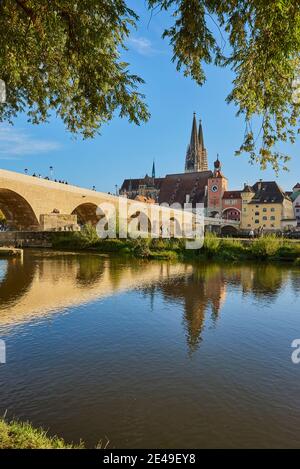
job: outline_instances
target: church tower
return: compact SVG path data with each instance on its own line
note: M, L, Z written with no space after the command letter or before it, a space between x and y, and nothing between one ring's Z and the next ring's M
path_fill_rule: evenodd
M208 171L208 164L207 151L204 144L203 130L202 125L202 121L200 120L199 128L199 132L198 136L199 140L199 154L198 163L199 167L198 171Z
M194 113L192 128L190 143L187 150L185 166L185 173L193 172L197 172L208 171L207 152L204 145L204 141L202 123L200 120L199 129L199 133L197 127L196 114Z
M212 176L208 180L208 188L207 213L209 217L222 217L222 205L224 192L228 191L228 181L226 177L222 173L222 168L220 160L219 161L219 154L214 164L214 172Z

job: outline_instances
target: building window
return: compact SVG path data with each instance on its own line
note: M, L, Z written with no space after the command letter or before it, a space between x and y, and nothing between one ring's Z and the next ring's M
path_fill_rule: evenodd
M259 220L255 220L255 224L259 224Z
M263 208L263 212L266 213L267 212L267 208Z
M259 212L255 212L255 216L259 216L261 214Z
M268 218L265 216L263 218L264 221L267 221Z
M275 208L271 208L271 212L275 212Z
M271 216L271 220L274 221L276 220L276 217L275 216Z

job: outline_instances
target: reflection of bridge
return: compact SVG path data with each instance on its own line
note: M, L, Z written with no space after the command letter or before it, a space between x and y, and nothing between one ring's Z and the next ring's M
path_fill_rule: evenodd
M24 254L24 261L17 259L1 261L3 265L3 275L0 281L0 327L6 327L31 320L46 315L51 312L60 311L66 308L76 306L130 290L137 287L142 288L152 284L174 279L178 276L192 274L192 266L188 265L153 262L146 267L142 262L125 262L121 266L118 259L111 259L97 255L80 255L50 253L41 257L38 252L28 255Z
M79 224L91 223L95 225L99 219L96 214L97 207L101 204L109 203L118 208L120 198L112 195L43 179L0 169L0 207L6 218L9 228L22 231L40 231L45 229L45 215L51 222L55 221L53 226L57 226L57 219L61 219L63 223L76 224L76 216ZM204 220L206 225L222 226L227 225L238 227L238 222L214 218L208 218ZM160 216L167 214L170 220L178 220L183 211L170 208L159 207ZM139 206L138 211L149 211L149 204L128 200L129 207Z

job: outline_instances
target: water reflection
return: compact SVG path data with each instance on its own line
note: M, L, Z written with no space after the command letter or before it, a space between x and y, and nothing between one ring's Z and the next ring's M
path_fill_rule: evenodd
M300 282L299 269L289 270L270 265L223 266L216 264L193 265L193 272L186 276L180 276L170 282L166 281L162 284L143 289L153 299L156 292L161 292L167 301L182 304L184 313L183 322L186 333L187 343L190 353L195 352L202 340L202 333L204 329L207 314L215 325L226 301L227 290L235 288L239 292L254 299L262 301L264 305L274 303L283 288L290 279L293 291L297 295L300 290Z
M78 305L141 286L170 279L186 272L192 272L192 266L162 264L158 263L145 264L145 262L123 260L96 255L90 255L51 253L42 253L33 251L25 254L23 261L13 259L8 261L0 281L0 325L11 325L33 319L53 311L62 310L71 306Z
M225 303L228 288L235 289L245 295L251 295L256 299L271 304L275 301L284 285L290 280L292 289L297 296L300 290L299 269L286 269L271 265L222 266L217 264L173 264L161 262L152 262L136 261L104 256L80 254L43 253L36 251L25 253L24 260L14 259L2 261L0 281L0 325L5 326L33 319L50 312L89 302L98 298L110 296L116 293L139 288L149 297L153 308L155 295L160 294L168 302L182 305L183 312L183 325L186 332L187 344L190 352L195 351L202 340L202 334L207 314L215 325Z
M300 318L298 308L300 285L300 269L270 265L246 266L135 261L96 255L50 253L26 250L23 261L10 259L0 263L0 337L7 341L8 366L0 367L0 413L8 412L8 416L30 421L72 441L84 440L92 447L107 434L114 447L126 448L257 447L299 446L298 433L300 418L300 382L297 378L300 369L292 365L290 343L300 332Z

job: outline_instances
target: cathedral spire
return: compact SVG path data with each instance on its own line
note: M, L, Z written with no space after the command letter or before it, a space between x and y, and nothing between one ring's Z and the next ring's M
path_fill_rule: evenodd
M197 165L198 153L198 137L197 124L196 115L194 112L192 127L190 143L187 150L185 166L185 172L194 172L198 170L196 169L195 169Z
M193 149L196 149L198 146L198 137L197 126L196 113L194 113L192 129L190 145Z
M155 165L155 161L153 159L152 174L152 178L155 179L156 175Z
M185 168L185 172L197 172L208 171L207 152L204 145L204 138L203 134L202 121L200 121L199 126L199 133L197 126L196 114L194 113L190 143L187 150Z
M202 120L200 120L199 125L199 130L198 134L199 144L200 149L202 149L202 151L205 147L204 144L204 140L202 124Z

